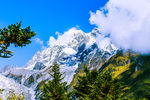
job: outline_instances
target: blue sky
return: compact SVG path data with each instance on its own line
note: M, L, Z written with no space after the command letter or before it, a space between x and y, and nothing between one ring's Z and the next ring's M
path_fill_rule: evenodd
M35 53L39 50L41 50L41 45L35 42L34 39L36 38L40 38L40 40L44 41L44 45L47 46L47 40L48 42L50 36L52 36L56 37L55 34L56 31L62 33L73 27L77 25L85 32L90 32L95 26L90 25L89 20L90 16L89 12L92 11L94 12L101 7L108 1L106 0L3 0L1 1L0 12L0 28L6 27L10 24L15 23L18 21L23 21L22 26L25 27L29 25L30 25L32 30L34 30L37 34L32 40L34 41L29 45L25 47L21 48L15 48L12 46L9 48L14 52L14 56L11 58L0 58L0 67L7 65L19 66L20 67L22 66L32 58Z

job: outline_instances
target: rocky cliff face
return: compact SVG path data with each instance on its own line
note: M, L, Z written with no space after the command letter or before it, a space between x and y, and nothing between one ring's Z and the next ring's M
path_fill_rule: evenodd
M60 68L61 72L65 72L65 77L63 81L67 81L68 84L70 84L77 69L81 67L84 64L88 65L90 68L95 67L100 68L103 63L113 55L115 54L117 50L114 45L110 43L103 48L98 48L98 46L96 42L97 35L101 35L97 29L94 29L93 31L89 33L85 33L79 30L77 30L73 33L72 37L67 44L63 45L56 44L36 53L32 59L22 68L3 68L6 69L1 71L1 76L9 80L13 80L12 87L8 88L9 89L10 89L17 84L19 88L16 90L19 91L21 90L24 94L24 92L28 91L29 92L25 94L28 95L32 95L32 98L27 98L27 100L34 100L36 96L40 93L40 87L41 81L48 79L52 79L51 78L48 73L51 70L50 67L53 63L57 61L60 66ZM3 89L7 90L7 86ZM33 91L35 92L30 93ZM3 81L5 80L0 80ZM32 90L30 91L27 90Z

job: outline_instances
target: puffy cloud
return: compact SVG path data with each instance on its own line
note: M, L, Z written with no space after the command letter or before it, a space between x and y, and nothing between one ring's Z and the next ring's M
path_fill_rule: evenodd
M36 43L40 44L42 47L42 49L45 49L46 47L45 48L44 43L41 39L40 41L40 38L36 38L34 39Z
M109 37L104 37L103 35L99 34L97 34L96 42L100 50L101 49L106 49L104 48L111 44L111 41Z
M56 44L56 39L52 36L49 38L48 44L51 48L52 47Z
M67 31L63 33L65 34L61 34L58 32L54 33L58 36L56 40L52 35L49 39L48 44L51 48L52 47L55 45L68 45L68 44L73 38L74 33L80 32L82 30L78 30L78 29L74 27L70 29Z
M55 35L59 35L58 36L62 34L60 33L57 31L56 30Z
M38 43L42 45L43 45L44 42L38 38L33 39L37 42L35 43Z
M150 53L150 10L150 0L109 0L109 1L104 7L99 10L96 11L96 13L91 12L90 23L93 24L97 25L100 30L101 33L105 35L111 34L110 35L111 39L114 44L119 47L126 49L131 49L138 52L145 53Z

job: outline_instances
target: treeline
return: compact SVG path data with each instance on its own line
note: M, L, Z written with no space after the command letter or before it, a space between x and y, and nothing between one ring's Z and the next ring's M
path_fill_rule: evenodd
M40 100L77 100L75 99L84 100L114 100L121 99L121 97L125 91L125 87L122 82L121 83L118 79L114 79L113 80L112 75L109 71L105 71L104 73L98 73L100 72L96 69L90 70L86 67L84 65L84 71L85 75L81 76L78 76L78 81L76 85L74 86L72 90L70 90L70 89L66 82L62 82L62 81L64 78L63 73L60 73L60 69L58 64L56 62L52 67L51 65L52 71L50 74L52 78L52 80L45 81L44 86L43 84L41 95L39 96Z

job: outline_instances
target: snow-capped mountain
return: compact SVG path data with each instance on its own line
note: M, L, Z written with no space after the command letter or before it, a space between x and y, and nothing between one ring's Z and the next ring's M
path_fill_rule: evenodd
M106 45L102 48L99 48L96 41L98 35L100 35L99 30L95 28L92 32L88 33L84 33L83 31L75 29L68 31L70 32L65 34L70 34L72 35L68 37L64 36L60 37L56 40L55 39L55 44L41 51L38 51L28 63L22 68L12 68L14 67L3 68L6 70L1 70L0 78L1 77L3 78L0 81L0 88L7 90L10 89L14 89L13 87L19 87L14 90L27 94L24 96L32 95L31 98L27 98L27 100L31 100L38 99L38 96L37 96L40 92L40 84L43 80L50 79L52 79L51 78L48 73L50 71L50 67L53 63L57 61L60 66L60 70L61 72L65 72L65 77L63 81L67 81L68 85L71 82L75 73L78 68L82 67L83 64L86 64L90 68L95 67L100 68L103 63L113 55L116 53L117 49L114 45L110 43ZM63 40L64 38L65 43L65 44L60 42L60 40ZM12 80L11 84L6 84L11 81ZM1 81L4 81L2 84L1 86ZM3 87L3 83L6 85L4 86ZM36 96L35 98L33 97Z

